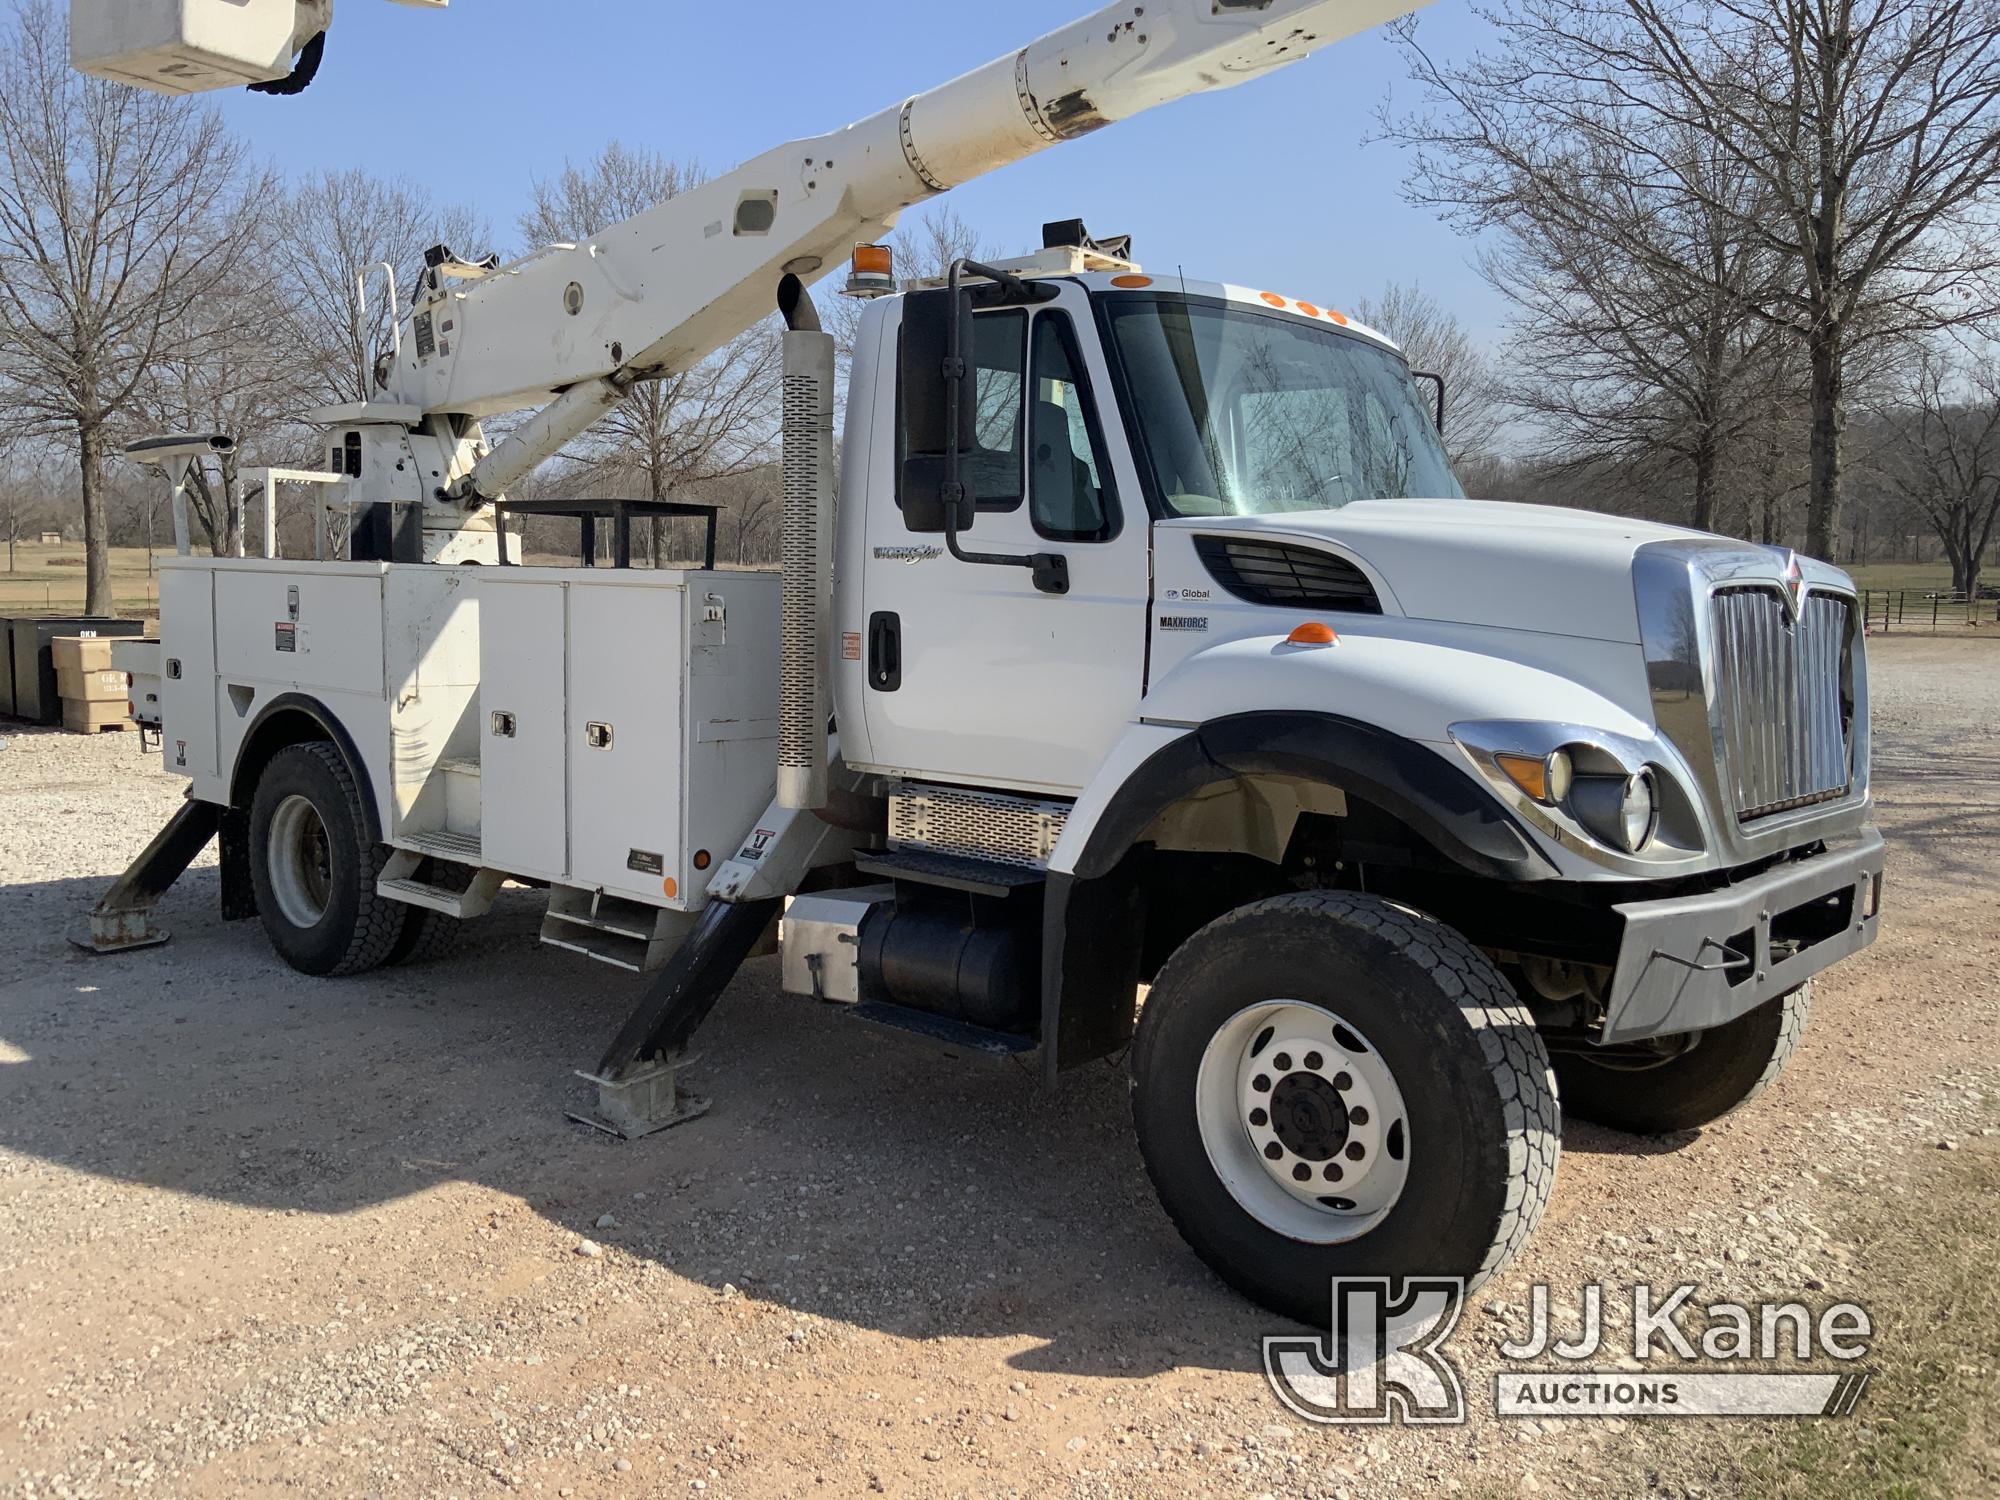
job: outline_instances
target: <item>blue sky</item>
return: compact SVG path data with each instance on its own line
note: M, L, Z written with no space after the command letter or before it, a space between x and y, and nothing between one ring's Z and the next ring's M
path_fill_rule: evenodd
M1093 0L1017 0L1006 7L898 0L830 5L781 0L714 6L675 0L459 0L446 12L426 12L373 0L342 0L322 77L299 99L225 96L224 112L288 173L354 165L421 180L440 198L471 204L508 240L531 181L618 138L722 170L786 140L835 127L951 77L1087 13ZM1400 199L1403 158L1392 146L1362 143L1385 96L1412 97L1393 46L1379 34L1350 40L1256 83L1164 107L956 190L949 201L994 244L1032 249L1044 220L1080 216L1099 234L1131 232L1147 266L1256 285L1340 306L1377 291L1389 279L1420 282L1484 339L1497 334L1498 302L1470 268L1467 242ZM1452 53L1474 45L1480 30L1465 0L1440 0L1422 15L1426 45Z

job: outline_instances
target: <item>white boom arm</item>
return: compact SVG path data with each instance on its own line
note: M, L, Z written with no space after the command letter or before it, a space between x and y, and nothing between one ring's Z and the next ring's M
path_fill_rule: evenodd
M1240 84L1424 6L1421 0L1125 0L944 85L828 135L784 145L715 180L578 245L556 247L472 280L436 277L413 311L383 401L427 414L489 415L542 406L451 491L462 503L495 496L588 428L646 377L686 369L769 315L786 271L809 282L844 262L855 243L881 237L907 207L1025 157L1175 99Z

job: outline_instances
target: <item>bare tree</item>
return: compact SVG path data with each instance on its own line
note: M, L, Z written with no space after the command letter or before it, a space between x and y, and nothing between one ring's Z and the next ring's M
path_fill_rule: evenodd
M747 333L697 365L640 382L621 406L601 421L579 448L612 474L630 474L643 484L648 500L663 500L690 482L745 472L765 461L771 438L781 366L778 340L767 326ZM568 164L555 179L535 182L531 207L520 219L519 232L528 243L583 242L706 181L699 162L679 162L614 141L587 165ZM657 523L650 527L652 564L665 565L665 528Z
M104 469L111 429L130 408L149 369L194 305L241 272L246 241L237 231L248 206L269 189L249 169L244 148L226 133L217 117L187 102L83 77L70 68L65 25L47 0L19 0L0 47L0 324L6 331L0 350L26 428L74 440L81 483L89 613L108 613L115 607L110 578Z
M1401 347L1413 370L1438 375L1443 379L1446 397L1445 443L1455 469L1492 456L1506 424L1506 394L1497 369L1454 314L1420 286L1390 282L1378 297L1363 299L1354 306L1355 317L1389 336Z
M17 571L16 546L21 535L38 533L49 512L45 491L33 469L16 463L17 445L0 439L0 531L4 531L7 548L7 572Z
M468 257L482 253L489 232L481 218L466 208L439 205L425 189L404 181L379 179L359 170L323 173L298 185L283 203L273 247L283 317L291 343L298 395L308 405L331 405L370 399L376 389L376 359L391 342L391 325L404 309L392 306L377 266L392 266L400 299L413 292L426 250L441 243ZM368 277L368 301L364 312L358 294L357 277Z
M1991 211L2000 150L1992 109L2000 97L2000 5L1993 0L1505 0L1481 13L1498 30L1499 49L1459 65L1438 64L1411 43L1412 66L1431 106L1396 132L1417 146L1418 197L1454 207L1461 178L1514 167L1548 141L1590 142L1622 165L1635 187L1688 200L1727 223L1729 244L1767 249L1781 259L1784 273L1748 304L1807 348L1811 412L1808 547L1829 556L1837 538L1850 361L1859 340L1886 339L1991 312L2000 254ZM1689 160L1727 166L1713 176L1687 170ZM1690 132L1705 148L1692 159L1681 150ZM1724 277L1708 278L1715 291L1735 296Z
M238 545L239 508L243 501L242 468L253 463L283 463L288 436L296 443L296 423L309 381L284 321L272 317L273 290L270 275L240 277L196 302L177 326L139 387L134 403L154 431L222 432L236 439L236 448L218 459L214 485L204 476L189 491L189 510L216 556L233 555ZM242 232L264 238L253 263L270 267L268 216L244 224Z
M1912 364L1905 388L1881 410L1882 450L1879 466L1892 487L1925 521L1937 537L1952 568L1953 589L1971 595L1979 588L1984 559L2000 524L2000 361L1990 345L1965 369L1956 371L1945 349L1927 347Z
M1511 60L1446 68L1409 40L1406 50L1434 108L1389 125L1392 136L1415 148L1410 194L1469 229L1495 231L1479 258L1482 271L1513 307L1510 365L1530 374L1514 384L1515 404L1541 437L1541 454L1554 465L1592 469L1611 459L1632 476L1685 477L1694 526L1712 531L1720 525L1721 487L1730 445L1758 413L1746 398L1765 389L1768 365L1782 341L1757 307L1775 288L1781 258L1739 230L1763 192L1760 182L1696 131L1670 121L1633 116L1608 100L1573 100L1562 127L1516 108Z

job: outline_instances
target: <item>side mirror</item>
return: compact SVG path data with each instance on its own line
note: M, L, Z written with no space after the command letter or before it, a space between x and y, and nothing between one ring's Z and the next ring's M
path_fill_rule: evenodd
M910 293L904 305L899 368L905 450L901 492L904 521L910 531L942 533L948 529L944 494L953 406L956 402L958 445L962 455L974 430L978 408L977 369L973 360L974 336L971 297L962 291L955 300L947 289ZM972 477L961 464L959 475L961 489L949 529L963 532L972 529L976 512ZM958 323L958 345L964 364L962 377L954 380L947 376L954 320Z

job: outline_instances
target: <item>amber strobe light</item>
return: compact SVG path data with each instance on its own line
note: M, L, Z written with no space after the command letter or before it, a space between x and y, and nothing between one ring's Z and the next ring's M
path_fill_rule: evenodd
M855 246L846 291L848 295L858 297L876 297L891 294L895 289L892 246L878 244Z

